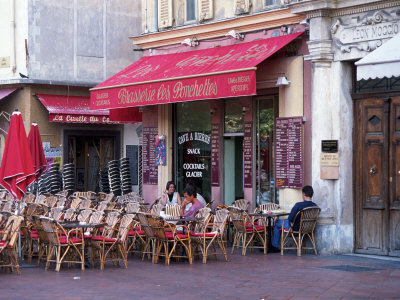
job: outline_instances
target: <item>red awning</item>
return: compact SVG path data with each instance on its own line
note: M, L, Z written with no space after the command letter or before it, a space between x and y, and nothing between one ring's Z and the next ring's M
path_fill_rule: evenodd
M41 94L35 94L49 112L49 121L52 122L75 123L99 123L103 124L128 123L134 123L141 122L141 113L128 115L124 117L124 120L118 119L118 116L111 120L110 119L110 112L108 109L96 110L90 110L90 98L88 97ZM136 108L137 112L140 109ZM140 120L138 117L140 114Z
M18 89L16 88L10 88L8 89L0 89L0 100L6 97Z
M172 54L143 57L125 69L108 79L91 90L91 99L90 108L95 109L119 108L197 100L256 95L256 66L299 36L304 32L293 34L228 46Z

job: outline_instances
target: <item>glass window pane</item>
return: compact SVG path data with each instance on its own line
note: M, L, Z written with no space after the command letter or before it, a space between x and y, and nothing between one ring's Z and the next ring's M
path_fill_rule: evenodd
M178 192L182 194L184 188L188 182L193 182L197 188L197 190L207 201L211 201L211 131L210 108L207 101L190 102L180 103L176 105L177 110L177 122L176 143L177 154L176 161L177 165L176 170L176 179Z
M242 105L240 101L238 100L226 100L225 103L224 127L224 133L243 133L243 120Z
M196 0L186 0L186 20L189 21L196 20L196 8L195 3L196 5Z

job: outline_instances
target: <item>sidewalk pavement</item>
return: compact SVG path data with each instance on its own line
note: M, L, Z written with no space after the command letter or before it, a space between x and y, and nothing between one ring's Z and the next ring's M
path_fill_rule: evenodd
M44 265L38 268L23 268L21 276L0 270L0 299L169 299L400 299L400 260L386 260L350 255L306 255L299 257L290 253L282 256L278 253L264 255L260 251L243 256L239 254L229 255L230 262L225 262L222 257L215 260L212 256L205 265L196 259L192 266L185 262L171 262L170 266L165 265L161 260L159 264L153 264L148 260L142 261L137 257L129 257L128 269L119 268L109 263L102 272L99 268L82 270L76 268L69 268L63 264L59 273L55 272L53 264L49 271L44 271Z

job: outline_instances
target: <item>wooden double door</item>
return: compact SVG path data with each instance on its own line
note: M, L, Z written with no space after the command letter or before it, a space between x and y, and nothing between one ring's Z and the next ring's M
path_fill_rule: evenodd
M355 100L354 137L355 214L355 252L362 253L380 255L400 256L400 97L382 98L378 97Z

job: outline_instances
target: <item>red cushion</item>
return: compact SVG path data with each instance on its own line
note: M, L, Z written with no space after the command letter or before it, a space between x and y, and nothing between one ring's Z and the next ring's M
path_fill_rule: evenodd
M31 238L37 239L38 238L39 238L38 234L36 233L31 232Z
M165 232L166 236L168 239L172 240L174 239L174 235L172 232ZM175 235L179 237L181 239L185 239L189 237L185 234L180 233L176 233Z
M93 235L92 240L98 241L102 241L104 240L106 242L114 242L117 240L114 238L106 238L102 236L94 236Z
M5 243L6 242L1 241L0 243L0 247L4 247ZM6 245L10 248L11 248L11 245L10 244Z
M257 231L263 231L264 230L264 226L254 226ZM253 227L249 227L245 229L247 230L245 231L253 231Z
M192 236L199 237L203 237L204 235L204 233L200 233L190 232L191 237ZM205 236L208 237L213 237L217 234L219 233L211 232L206 232Z
M140 229L136 230L136 229L128 232L128 236L142 235L146 235L145 234L144 230L138 230Z
M65 236L60 236L59 239L60 243L63 244L67 244L68 242L67 237ZM82 242L82 239L78 238L69 238L69 241L72 243L78 243Z

